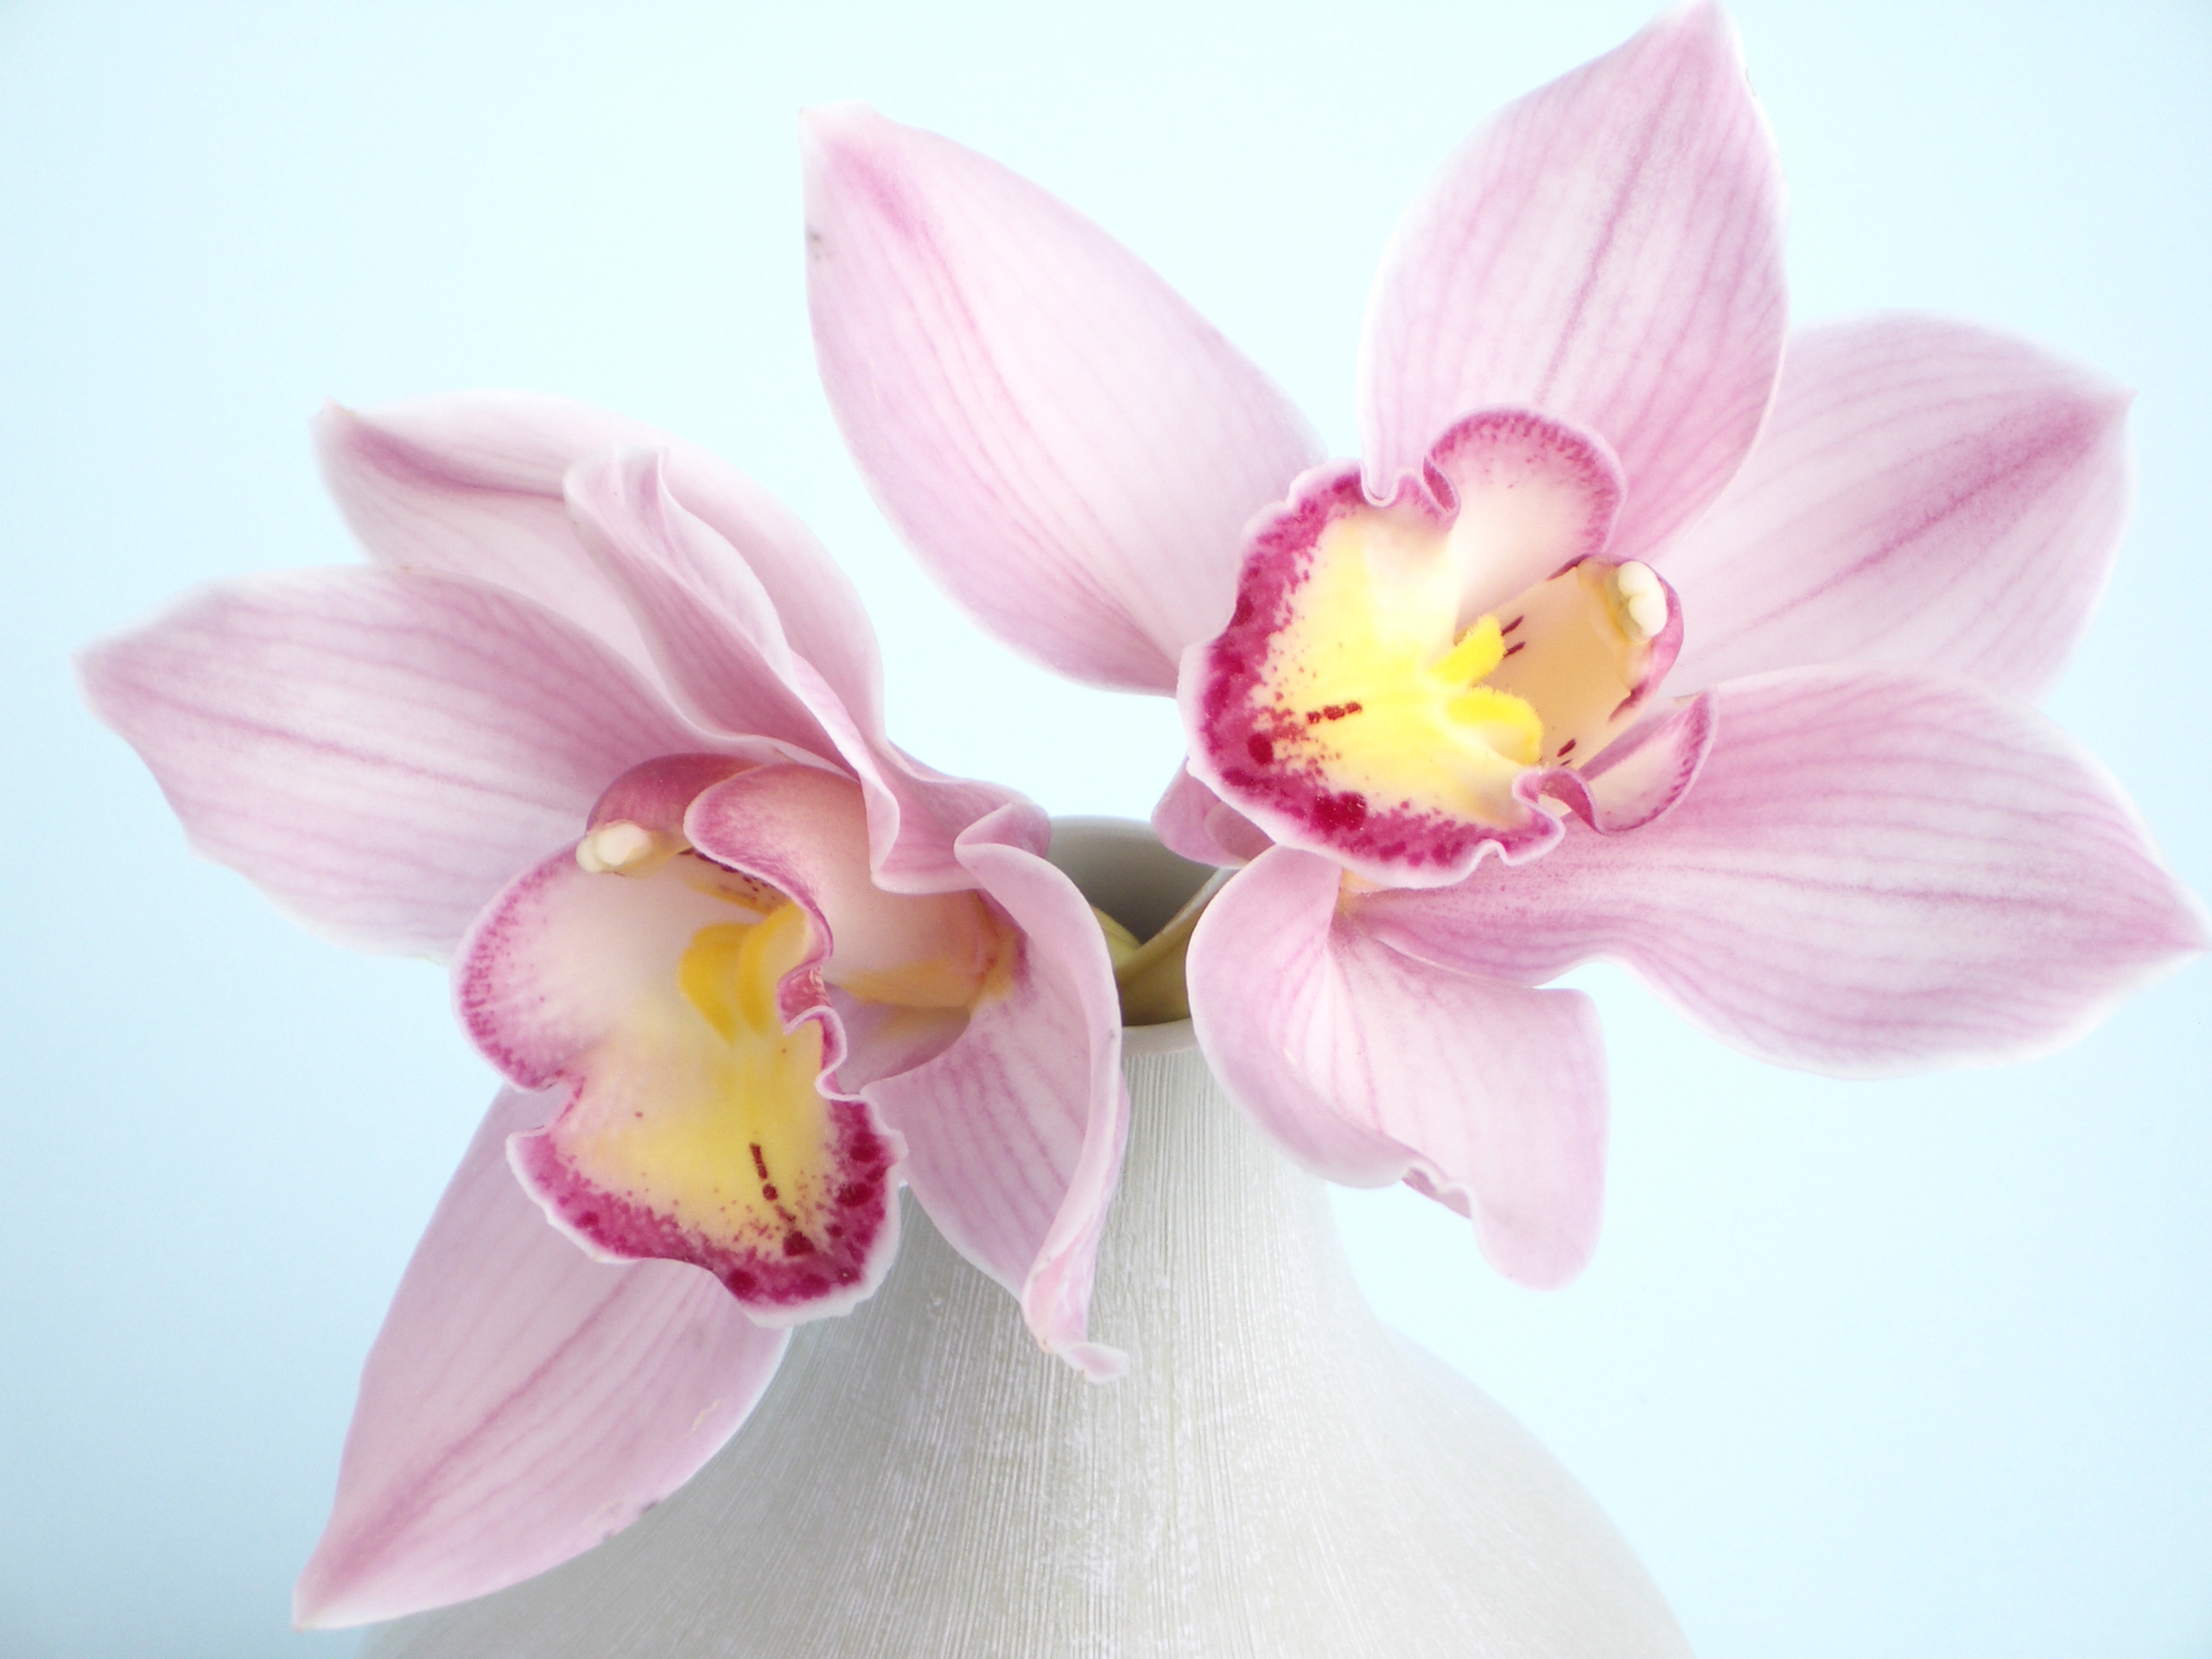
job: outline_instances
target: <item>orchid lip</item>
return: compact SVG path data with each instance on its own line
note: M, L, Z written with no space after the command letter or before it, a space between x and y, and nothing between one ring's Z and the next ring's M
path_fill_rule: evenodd
M1192 771L1279 842L1322 851L1378 885L1433 886L1458 880L1489 851L1514 862L1543 852L1560 832L1544 801L1546 770L1584 766L1629 727L1673 661L1681 631L1672 590L1649 564L1604 556L1620 491L1617 467L1600 440L1532 410L1483 410L1456 423L1383 502L1367 495L1351 463L1307 475L1291 499L1259 524L1248 544L1236 611L1224 633L1185 658L1185 709L1194 731Z
M848 1038L836 1008L872 1003L957 1020L1001 984L1014 949L1006 925L972 892L905 897L880 892L870 880L866 804L856 783L812 766L751 766L714 756L668 756L636 768L607 790L570 855L541 866L505 894L472 942L463 969L464 1013L486 1050L524 1086L566 1085L568 1102L550 1123L510 1143L515 1171L555 1224L592 1254L613 1260L674 1258L707 1268L759 1319L777 1322L835 1310L867 1294L886 1265L896 1224L891 1200L904 1147L867 1103L838 1086ZM774 841L796 829L813 861L780 860L773 844L736 857L728 842L747 804L786 815L785 831L754 826Z

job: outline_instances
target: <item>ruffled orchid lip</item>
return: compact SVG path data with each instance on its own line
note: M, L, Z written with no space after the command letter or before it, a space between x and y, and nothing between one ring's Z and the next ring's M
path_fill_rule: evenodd
M1623 493L1618 465L1599 438L1530 410L1498 409L1464 416L1378 501L1349 461L1306 474L1249 538L1234 614L1224 632L1185 656L1181 696L1192 740L1191 772L1275 841L1325 853L1363 880L1387 886L1446 886L1491 853L1511 864L1541 855L1561 833L1547 794L1598 820L1575 776L1638 721L1680 649L1683 625L1673 590L1647 565L1604 556Z

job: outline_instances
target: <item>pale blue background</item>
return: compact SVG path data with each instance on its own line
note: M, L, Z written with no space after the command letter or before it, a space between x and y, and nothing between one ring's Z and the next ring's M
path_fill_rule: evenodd
M492 1086L449 1024L435 970L346 956L292 931L236 876L193 860L142 769L76 706L65 652L205 577L349 556L308 463L302 422L326 394L359 402L480 385L552 389L645 416L719 448L792 502L849 563L883 625L897 735L940 766L1017 782L1057 810L1145 812L1176 751L1166 709L1061 687L979 637L908 568L847 463L813 378L803 305L793 114L804 103L857 96L995 155L1084 208L1175 281L1349 449L1356 327L1376 255L1411 190L1487 108L1611 45L1643 21L1642 2L1426 4L767 6L121 6L75 1L0 10L0 540L10 575L3 626L6 1104L0 1166L0 1650L11 1659L340 1655L353 1639L289 1634L284 1599L327 1505L355 1370L409 1249ZM1347 1197L1341 1209L1364 1279L1384 1313L1489 1386L1580 1473L1636 1541L1705 1659L2212 1655L2212 973L2200 967L2136 1001L2066 1056L2025 1067L1890 1085L1835 1084L1764 1069L1692 1034L1621 976L1593 975L1613 1039L1616 1132L1609 1230L1594 1269L1564 1294L1519 1293L1486 1272L1459 1223L1405 1192ZM2212 888L2203 487L2212 445L2212 22L2201 4L1749 0L1738 16L1792 181L1797 314L1917 304L1993 319L2105 367L2139 388L2140 515L2101 619L2053 706L2131 791L2185 877Z

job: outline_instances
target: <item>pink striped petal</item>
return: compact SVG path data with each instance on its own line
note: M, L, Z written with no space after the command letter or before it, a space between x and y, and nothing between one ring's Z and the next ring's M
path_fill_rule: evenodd
M567 475L565 492L576 534L597 561L641 632L654 664L680 703L705 728L768 738L802 753L827 754L832 743L793 683L799 669L766 588L727 541L679 502L668 487L666 453L620 449L580 461Z
M1946 319L1892 314L1804 330L1791 340L1772 415L1748 462L1711 514L1665 558L1664 571L1682 594L1693 627L1675 680L1684 690L1774 669L1834 662L1949 669L2024 698L2037 696L2053 683L2096 605L2125 527L2132 493L2123 390L2011 337Z
M676 697L708 726L772 740L791 758L842 760L868 793L871 842L882 884L899 892L949 891L972 885L954 856L953 842L968 823L1014 798L1010 790L945 778L912 761L887 741L877 708L849 708L814 667L791 650L766 591L719 533L686 509L667 484L666 454L627 450L577 464L567 486L578 532L599 559L645 635L646 649Z
M1339 912L1340 871L1327 859L1278 847L1239 873L1204 914L1191 944L1188 969L1193 1018L1206 1055L1232 1094L1291 1155L1330 1179L1361 1186L1402 1179L1473 1219L1484 1252L1500 1270L1522 1283L1554 1287L1575 1276L1594 1247L1602 1207L1606 1102L1602 1039L1593 1005L1578 991L1540 991L1475 978L1399 953Z
M848 441L883 505L939 582L1000 637L1060 671L1103 684L1170 692L1181 649L1217 630L1230 608L1240 530L1250 514L1278 498L1317 454L1306 426L1266 378L1139 261L1094 226L1033 186L957 145L850 105L809 112L804 127L811 303L822 375Z
M242 872L304 924L359 948L442 957L508 878L575 836L594 798L626 767L661 752L699 749L703 744L606 645L531 601L471 581L390 570L342 569L280 575L201 590L141 630L92 647L80 660L86 694L97 715L131 741L156 776L199 852Z
M1399 226L1374 289L1361 353L1361 424L1370 484L1380 495L1463 413L1491 404L1529 405L1597 432L1613 448L1627 476L1626 499L1611 553L1630 559L1657 545L1713 501L1749 449L1772 390L1784 331L1782 183L1770 133L1746 79L1732 29L1717 6L1700 2L1667 14L1624 46L1505 108L1447 163Z
M1120 1012L1110 964L1090 906L1067 878L1022 844L1011 810L976 824L960 838L962 861L1022 935L1012 982L977 1004L960 1039L925 1065L878 1081L863 1092L909 1146L906 1179L938 1229L968 1260L1020 1295L1025 1318L1040 1344L1096 1376L1118 1373L1124 1357L1085 1338L1097 1242L1121 1163L1128 1110L1120 1069Z
M710 454L644 423L567 400L526 393L481 392L418 399L358 412L331 406L317 422L316 438L326 480L357 536L377 560L408 568L470 575L536 597L643 663L645 652L622 605L571 529L563 489L567 470L579 460L620 448L666 451L668 484L675 497L734 548L770 600L792 648L809 661L848 705L867 716L879 704L880 674L874 639L855 591L803 524L757 485Z
M328 1628L385 1619L485 1594L556 1566L613 1535L686 1481L739 1427L774 1375L787 1334L755 1326L709 1275L673 1262L612 1265L593 1262L553 1230L514 1181L505 1156L508 1135L534 1127L557 1107L558 1098L505 1091L493 1105L418 1246L366 1363L329 1523L295 1592L294 1617L303 1626Z
M2025 1058L2075 1038L2120 999L2205 947L2204 912L2160 863L2129 805L2088 756L2039 715L1999 700L1973 682L1877 669L1815 669L1728 683L1713 691L1718 734L1695 784L1670 813L1632 834L1600 837L1575 828L1542 861L1510 871L1484 868L1456 888L1366 896L1356 906L1363 925L1395 948L1467 972L1534 983L1595 957L1622 960L1721 1039L1767 1059L1821 1071L1859 1075Z

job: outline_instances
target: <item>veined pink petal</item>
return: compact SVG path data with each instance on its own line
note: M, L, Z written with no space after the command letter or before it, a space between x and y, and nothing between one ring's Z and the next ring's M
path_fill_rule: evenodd
M1664 571L1683 596L1693 626L1674 683L1685 690L1762 671L1831 661L1947 669L2030 699L2054 681L2095 607L2124 530L2133 492L2122 389L2014 339L1971 325L1929 316L1890 314L1805 330L1791 339L1772 414L1751 457L1713 511L1665 557Z
M344 569L276 575L201 590L144 627L91 648L79 664L87 702L147 760L199 852L242 872L305 925L360 948L443 957L481 906L516 873L574 837L594 798L622 771L655 753L711 746L672 714L607 646L531 600L469 580L390 570Z
M1128 1109L1120 1070L1120 1011L1109 961L1090 907L1065 877L1020 842L1023 831L1010 809L972 826L960 839L960 857L986 893L1020 931L1020 951L1007 984L979 1001L960 1039L925 1065L876 1082L864 1091L909 1146L906 1177L938 1229L968 1260L1020 1295L1026 1320L1041 1344L1096 1376L1118 1373L1126 1360L1084 1336L1098 1238L1122 1160Z
M809 112L804 127L811 309L823 378L849 443L887 511L939 582L999 636L1053 668L1093 683L1160 692L1172 690L1182 648L1214 632L1229 615L1241 527L1316 458L1314 441L1300 418L1267 379L1134 256L1047 194L959 146L849 105Z
M1881 669L1818 669L1732 682L1713 691L1718 734L1695 785L1666 816L1630 835L1599 837L1574 827L1543 860L1508 872L1484 868L1452 889L1369 894L1354 906L1366 928L1400 950L1469 972L1534 983L1593 957L1622 960L1720 1039L1765 1059L1835 1074L1866 1074L2023 1058L2069 1041L2125 995L2205 947L2204 912L2162 866L2130 807L2093 761L2044 718L1967 681Z
M849 707L827 680L790 648L767 592L717 531L688 510L668 486L666 454L628 450L599 456L573 467L567 486L578 533L595 554L645 636L646 650L675 695L708 725L775 741L791 759L840 758L868 792L870 837L880 880L893 891L938 892L972 885L954 857L953 842L966 824L1015 798L1009 790L944 777L912 761L887 741L877 709Z
M1152 821L1154 830L1169 850L1197 861L1224 868L1248 862L1273 843L1266 834L1192 775L1186 766L1179 768L1154 810Z
M1700 1L1664 16L1625 45L1505 108L1446 165L1399 226L1371 296L1360 359L1361 423L1370 486L1383 493L1461 414L1488 404L1526 404L1592 429L1610 443L1626 473L1627 493L1611 555L1631 559L1658 545L1713 500L1749 449L1772 390L1784 332L1783 187L1770 133L1747 82L1731 27L1717 6Z
M703 727L768 738L803 754L827 755L833 744L793 684L798 668L769 594L726 540L676 499L667 486L665 452L605 451L571 467L564 486L576 534L595 558L638 626L656 666L678 700Z
M1369 1186L1402 1179L1473 1219L1484 1254L1507 1275L1537 1287L1561 1284L1579 1272L1594 1246L1602 1206L1606 1103L1602 1041L1593 1006L1578 991L1540 991L1475 978L1391 950L1339 909L1340 871L1325 858L1277 847L1240 872L1203 915L1191 944L1188 971L1193 1018L1205 1053L1231 1093L1290 1154L1332 1181Z
M646 660L634 626L569 525L563 480L576 461L618 448L666 451L668 484L675 497L734 548L772 602L790 643L865 720L880 702L876 643L855 591L803 524L758 486L712 454L644 423L564 399L518 392L479 392L411 400L359 412L330 406L316 423L316 441L327 482L356 534L376 559L407 568L471 575L536 597L641 662Z
M614 1266L591 1261L554 1230L516 1184L505 1159L508 1135L533 1127L557 1109L558 1098L505 1091L493 1105L418 1246L366 1363L328 1527L295 1590L294 1616L303 1627L334 1627L380 1620L491 1592L564 1561L622 1529L693 1474L734 1433L768 1385L787 1336L752 1324L714 1279L690 1266L661 1261Z

